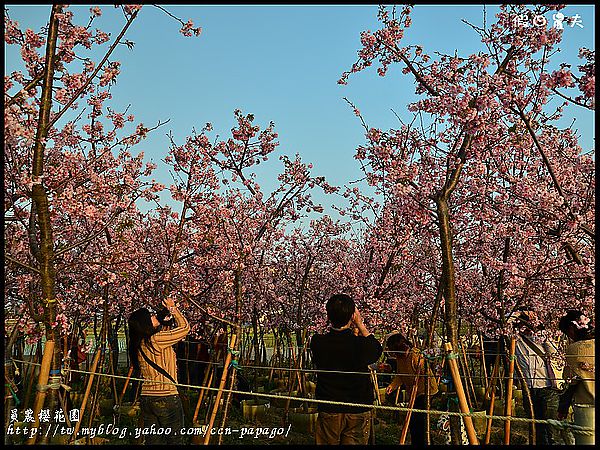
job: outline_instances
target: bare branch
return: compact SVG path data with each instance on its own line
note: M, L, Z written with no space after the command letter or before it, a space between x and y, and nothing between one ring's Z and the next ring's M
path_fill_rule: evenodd
M37 269L19 261L13 258L9 255L5 255L5 258L9 261L21 267L26 269L31 272L36 272L34 273L40 274L41 272Z

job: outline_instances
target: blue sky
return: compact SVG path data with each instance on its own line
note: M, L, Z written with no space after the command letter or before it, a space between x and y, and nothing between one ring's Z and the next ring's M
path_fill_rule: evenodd
M255 115L255 122L263 127L273 120L281 142L278 152L293 155L299 152L304 161L314 163L314 175L324 175L332 185L341 185L361 177L358 162L353 159L356 147L364 142L362 127L350 108L341 98L348 97L362 112L369 125L384 128L396 127L399 123L390 109L407 118L406 104L415 99L412 79L400 75L400 67L394 68L382 79L373 68L352 76L347 87L336 84L339 77L355 60L361 30L377 30L377 5L322 5L244 6L169 5L165 8L185 21L190 18L203 29L202 36L187 38L179 33L180 24L155 7L146 4L125 38L136 42L133 52L121 45L112 59L122 61L121 74L112 90L113 98L111 106L118 110L131 104L130 112L147 127L170 118L169 123L155 132L136 148L160 165L156 179L169 184L170 178L160 161L166 154L168 146L167 132L172 131L176 141L182 143L194 126L198 129L210 121L220 136L226 136L234 123L233 112L236 108ZM465 19L477 25L482 23L483 5L416 5L412 14L413 25L407 30L403 44L421 44L426 52L458 53L465 56L484 49L475 32L460 20ZM594 5L571 5L562 10L568 17L579 13L584 27L565 27L561 49L561 59L576 66L581 63L577 56L579 47L594 49ZM36 31L46 24L51 8L47 5L7 6L11 18ZM563 123L568 125L575 116L581 135L581 145L586 151L594 147L594 114L579 108L569 107ZM124 21L121 12L110 5L102 5L103 15L97 21L97 26L116 35ZM259 182L268 193L275 185L276 175L282 167L275 157L259 170ZM18 48L5 45L5 74L19 67ZM89 6L72 5L71 9L84 18L78 22L83 24L88 16ZM487 6L488 23L493 22L497 6Z

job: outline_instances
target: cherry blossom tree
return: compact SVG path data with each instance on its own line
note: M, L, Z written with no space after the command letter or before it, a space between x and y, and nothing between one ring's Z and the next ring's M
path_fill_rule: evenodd
M434 58L419 45L404 45L412 7L380 7L378 17L381 27L376 32L363 31L357 61L338 81L345 85L350 75L377 63L379 76L385 76L390 65L401 64L403 74L414 78L419 99L406 106L414 119L387 133L372 127L366 131L367 145L357 150L357 158L365 163L367 181L381 191L396 190L396 198L387 201L404 205L402 213L411 216L432 210L441 264L436 301L444 302L446 338L456 350L459 345L459 319L461 315L485 330L491 326L504 335L511 332L506 328L507 316L519 306L532 306L549 328L556 327L555 311L558 305L578 306L589 312L594 288L594 207L593 202L594 176L593 157L580 149L575 131L558 127L558 121L566 107L594 108L593 89L594 52L583 48L579 54L585 61L577 78L565 63L559 71L549 72L548 68L560 45L563 32L554 28L521 26L517 18L523 15L539 16L562 9L565 5L541 5L530 8L523 5L502 5L494 23L480 27L467 23L481 38L482 50L466 56L437 54ZM580 90L580 95L574 97L562 92L563 88ZM421 239L426 240L432 236L422 232ZM431 314L435 321L435 305Z
M142 9L142 5L125 5L121 7L125 20L121 31L97 64L89 55L92 48L100 48L111 39L107 33L91 26L103 12L97 7L91 8L87 26L74 24L72 11L65 5L52 5L48 27L37 33L30 29L22 31L17 21L11 19L5 8L5 44L20 46L25 72L17 71L5 76L5 174L5 219L10 220L4 235L10 237L6 261L10 270L7 292L12 301L21 302L21 313L39 323L43 322L47 340L57 342L60 331L66 327L64 296L74 294L73 289L83 290L81 283L75 287L68 275L76 272L79 276L89 273L89 267L76 261L77 254L97 252L95 260L112 260L99 241L106 239L110 247L111 228L121 216L134 213L138 198L153 199L157 184L140 180L151 173L152 167L143 168L142 153L134 157L127 151L142 140L150 130L142 124L128 134L120 130L135 117L112 109L104 103L111 98L110 89L120 71L120 63L109 59ZM87 282L104 286L114 278L112 268L96 271ZM56 344L52 358L52 371L58 371L62 363L60 346ZM191 23L182 23L182 35L200 34ZM50 390L51 406L56 401L55 390ZM78 101L85 101L86 106L80 107ZM39 52L45 46L45 54Z
M471 318L483 312L504 324L504 316L518 305L529 304L548 317L562 294L561 304L571 304L575 293L576 303L588 310L593 292L594 206L592 201L594 180L593 158L579 147L574 129L559 129L556 124L566 106L593 108L593 52L582 48L580 55L585 61L577 79L565 65L559 72L548 73L547 67L561 40L562 33L555 28L536 27L522 28L514 18L521 13L540 15L560 9L564 6L545 5L532 8L512 5L502 6L496 22L486 28L469 25L480 35L484 50L468 56L442 55L432 58L418 45L400 46L410 22L411 7L405 7L398 13L395 8L381 7L379 11L380 30L362 32L358 61L339 80L343 85L351 75L378 62L378 74L384 77L390 64L403 64L403 73L414 77L420 99L407 107L415 118L398 129L385 132L372 127L366 131L367 145L358 149L357 158L365 163L367 182L383 191L396 190L394 202L406 205L402 213L413 216L418 213L436 224L441 266L440 284L442 288L448 338L456 348L458 341L458 303L457 282L459 278L461 312L466 310ZM578 88L582 94L572 99L558 90L564 87ZM550 102L558 98L566 101L553 110ZM555 296L542 298L550 286ZM434 209L434 220L426 214ZM490 302L498 308L485 308Z

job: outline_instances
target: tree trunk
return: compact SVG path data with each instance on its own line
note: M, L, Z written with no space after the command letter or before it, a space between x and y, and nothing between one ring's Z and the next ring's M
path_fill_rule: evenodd
M442 258L442 284L444 288L445 308L445 317L447 337L448 341L452 344L452 349L458 349L458 324L457 305L455 283L455 273L452 252L452 234L451 230L448 203L445 197L436 198L438 221Z
M442 282L445 301L445 321L447 341L451 344L453 349L458 349L458 326L457 305L455 287L455 275L453 258L452 253L452 236L447 198L442 195L438 195L436 201L442 260L442 267L441 284ZM460 421L457 416L451 416L450 418L452 441L452 445L457 445L461 442L460 425Z
M254 355L253 359L255 365L259 365L259 357L260 351L258 335L258 313L255 303L253 306L252 323L253 335L252 339L254 351Z
M52 325L55 321L56 314L55 307L55 287L54 244L48 198L46 190L43 184L45 147L49 129L49 123L52 104L52 91L58 33L58 15L62 12L62 5L53 5L51 11L46 49L42 90L39 115L32 162L32 198L40 234L39 251L32 246L31 252L38 261L41 278L42 296L44 307L44 322L46 330L46 342L59 342L57 328ZM48 379L48 373L56 374L60 370L62 357L59 344L53 347L52 363L42 367L49 372L40 374L40 379ZM56 410L57 391L50 388L47 399L51 410ZM44 405L36 405L41 409ZM34 411L36 415L40 410Z

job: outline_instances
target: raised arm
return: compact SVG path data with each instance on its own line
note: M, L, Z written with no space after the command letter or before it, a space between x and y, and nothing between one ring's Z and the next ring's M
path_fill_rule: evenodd
M163 330L153 335L151 339L152 343L158 348L163 349L173 345L185 338L185 336L189 333L190 329L189 323L179 310L172 299L168 298L162 303L167 307L177 323L176 327L170 330Z

